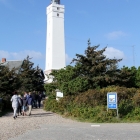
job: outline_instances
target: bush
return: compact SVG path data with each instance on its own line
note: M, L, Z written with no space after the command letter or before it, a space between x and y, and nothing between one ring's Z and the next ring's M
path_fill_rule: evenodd
M46 99L44 102L44 108L46 111L50 111L57 112L58 108L57 109L58 104L56 100L54 99Z
M121 101L118 105L119 113L121 118L128 114L128 113L132 113L131 112L134 108L132 102L132 100L127 100L129 99L125 100L121 100Z
M133 100L133 102L136 107L140 107L140 92L138 91L139 92L135 94L132 100Z
M4 105L1 101L0 106L0 113L2 113L3 109L3 105Z
M4 115L6 112L7 114L7 112L12 110L12 106L10 100L11 99L10 96L8 96L4 98L0 104L0 116Z
M121 121L117 119L117 110L108 110L107 112L107 93L110 92L117 92L118 96L118 105L119 115L122 121L123 120L133 120L133 118L140 120L140 109L137 108L140 106L140 93L138 89L133 88L117 87L112 86L105 88L101 89L87 90L89 91L83 93L79 93L78 95L69 96L65 96L58 101L54 99L52 99L46 100L45 107L46 110L53 111L64 115L67 116L78 118L78 119L93 122L116 122Z
M131 111L131 112L126 115L124 119L131 121L138 121L139 123L140 119L140 108L138 107L136 108Z

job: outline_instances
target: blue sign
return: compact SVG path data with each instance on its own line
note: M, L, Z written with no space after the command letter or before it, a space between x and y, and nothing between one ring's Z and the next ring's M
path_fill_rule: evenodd
M117 104L108 104L108 108L112 109L116 109L117 108Z
M115 92L110 92L108 93L107 94L107 108L110 109L117 109L117 93Z

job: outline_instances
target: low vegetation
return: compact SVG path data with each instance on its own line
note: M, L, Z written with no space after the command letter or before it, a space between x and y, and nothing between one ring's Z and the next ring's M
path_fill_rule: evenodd
M140 109L139 107L140 103L138 98L136 98L140 96L140 91L134 88L118 87L119 86L115 87L105 87L107 88L89 90L80 94L71 96L66 96L58 101L54 98L50 98L45 101L44 106L45 110L50 111L52 111L60 114L66 117L71 117L82 121L97 122L132 122L136 121L139 122L140 120ZM118 95L118 102L119 118L117 118L117 114L116 110L111 110L111 109L107 111L107 92L114 91L114 88Z
M72 60L73 65L66 66L65 69L58 70L54 70L50 75L54 77L53 82L49 84L45 84L46 94L47 92L48 98L44 104L44 109L51 111L56 112L65 116L74 118L82 121L99 122L131 122L140 121L140 108L139 110L140 102L140 89L139 91L140 85L140 66L138 69L134 67L129 68L124 66L121 68L119 68L118 63L123 59L111 59L107 58L104 54L106 47L100 50L97 48L100 46L91 46L90 41L88 41L88 46L86 50L84 55L76 54L76 58ZM117 92L118 98L118 104L119 116L117 117L116 110L107 110L107 92ZM56 100L56 89L58 89L64 93L64 97L57 101Z

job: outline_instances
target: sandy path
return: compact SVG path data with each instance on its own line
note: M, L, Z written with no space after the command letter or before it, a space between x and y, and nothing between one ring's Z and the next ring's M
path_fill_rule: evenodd
M6 115L2 117L0 117L0 140L9 140L7 139L12 138L22 134L30 130L39 129L41 124L52 124L52 126L55 122L55 124L60 123L74 123L74 121L67 119L64 118L58 115L51 112L47 112L42 109L33 109L32 111L32 115L30 116L18 116L16 120L14 120L12 116L13 114L14 113L9 113Z

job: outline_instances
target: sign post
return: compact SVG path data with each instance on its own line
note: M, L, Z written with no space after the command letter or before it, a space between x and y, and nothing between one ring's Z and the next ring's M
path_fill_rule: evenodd
M117 97L117 93L115 92L108 92L107 95L107 112L109 108L110 109L116 109L117 111L117 118L118 116L118 108Z
M57 91L56 94L56 100L60 100L58 99L63 98L63 93L59 91Z

